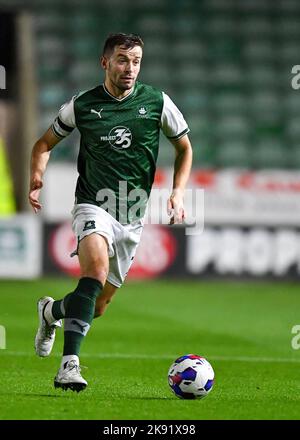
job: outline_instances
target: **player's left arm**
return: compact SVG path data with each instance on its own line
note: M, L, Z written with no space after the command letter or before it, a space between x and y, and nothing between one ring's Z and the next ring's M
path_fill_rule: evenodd
M188 137L189 129L188 125L180 111L168 95L162 92L163 102L163 106L161 116L161 127L164 134L174 146L176 154L174 166L173 187L171 195L168 201L168 213L171 217L170 224L182 223L185 217L184 206L184 193L186 184L189 177L192 163L192 148Z
M173 189L170 197L168 200L168 213L171 217L170 224L178 224L183 222L185 217L184 204L184 193L187 182L189 178L192 164L192 155L193 157L192 147L188 136L187 134L177 139L170 139L175 149L176 158L175 156L173 183Z

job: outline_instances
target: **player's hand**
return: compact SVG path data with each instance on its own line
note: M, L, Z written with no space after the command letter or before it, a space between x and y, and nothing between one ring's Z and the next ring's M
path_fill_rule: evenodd
M39 203L39 199L40 191L43 186L43 182L40 176L35 175L31 178L30 182L29 201L31 205L35 212L36 214L42 207L43 206Z
M169 223L170 225L175 224L182 224L185 218L184 206L183 197L183 191L178 189L172 191L172 193L167 203L167 207L168 215L172 217L171 218Z

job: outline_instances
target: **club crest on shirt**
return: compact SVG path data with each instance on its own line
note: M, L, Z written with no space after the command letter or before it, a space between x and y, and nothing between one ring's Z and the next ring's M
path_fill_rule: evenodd
M138 117L147 118L148 116L148 111L146 106L140 106L138 109Z

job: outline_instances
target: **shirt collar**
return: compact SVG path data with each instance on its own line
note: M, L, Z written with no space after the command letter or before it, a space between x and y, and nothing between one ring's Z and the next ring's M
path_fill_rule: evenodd
M110 97L119 102L123 101L128 98L132 95L135 89L136 85L136 82L134 85L132 89L129 94L128 94L122 98L117 98L110 93L107 89L104 83L102 85L104 92L110 96Z

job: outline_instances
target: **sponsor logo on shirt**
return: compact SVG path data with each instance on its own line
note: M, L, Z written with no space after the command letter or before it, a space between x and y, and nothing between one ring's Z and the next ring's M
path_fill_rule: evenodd
M130 147L132 142L132 134L129 128L124 126L117 126L113 128L109 132L108 136L101 136L100 139L102 141L109 141L110 145L115 149L119 150L126 149Z

